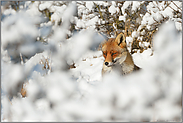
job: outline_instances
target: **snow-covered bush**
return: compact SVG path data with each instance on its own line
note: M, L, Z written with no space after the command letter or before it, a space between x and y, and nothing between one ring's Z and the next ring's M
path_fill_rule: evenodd
M66 1L26 1L22 2L10 1L1 1L1 16L2 14L1 23L1 78L1 103L1 120L4 121L60 121L139 121L181 121L181 111L182 107L181 100L182 61L181 56L182 46L182 2L176 1L162 1L157 2L143 1L74 1L70 2ZM121 31L125 33L128 49L131 53L135 63L143 69L125 76L121 76L117 73L113 73L102 77L101 72L104 59L100 50L97 50L100 43L109 37L113 37Z

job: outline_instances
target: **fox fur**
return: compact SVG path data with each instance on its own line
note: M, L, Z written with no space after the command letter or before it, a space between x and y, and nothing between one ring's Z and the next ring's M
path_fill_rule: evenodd
M131 73L132 71L139 70L140 68L134 64L134 62L131 55L128 50L126 46L126 41L125 37L123 33L119 33L116 38L112 38L108 39L109 40L102 44L102 49L103 55L105 59L104 64L103 62L102 75L104 75L106 73L110 73L110 72L115 70L119 71L122 75Z

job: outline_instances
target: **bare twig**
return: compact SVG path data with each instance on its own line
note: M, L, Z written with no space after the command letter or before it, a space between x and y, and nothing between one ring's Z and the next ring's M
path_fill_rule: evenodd
M172 1L172 2L176 7L182 11L183 10L179 7Z
M100 10L100 7L94 2L93 2L96 7L98 8L100 16L102 19L103 21L104 19L102 13Z
M22 66L24 64L21 52L20 54L21 62Z
M169 5L169 6L172 10L176 11L176 10Z

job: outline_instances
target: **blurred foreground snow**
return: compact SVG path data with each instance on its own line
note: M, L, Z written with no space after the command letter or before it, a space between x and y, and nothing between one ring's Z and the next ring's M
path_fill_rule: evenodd
M181 72L182 64L182 47L181 49L182 34L177 32L176 27L174 22L169 21L163 24L157 33L154 37L154 51L151 57L152 50L148 49L141 53L137 53L133 54L134 61L138 66L142 67L142 70L125 76L121 76L117 73L107 75L102 78L101 75L102 64L104 59L101 51L96 51L96 48L103 39L98 35L92 27L77 33L69 39L65 39L65 31L67 31L68 23L74 13L72 7L76 4L73 1L68 8L62 9L69 14L65 16L65 26L57 27L52 28L57 31L48 40L48 45L44 46L36 44L33 39L36 38L36 33L39 29L34 26L34 22L25 19L18 14L12 17L19 17L22 23L27 25L30 29L35 30L35 33L28 29L22 32L21 29L17 30L13 28L21 23L17 20L12 20L13 24L4 20L2 23L2 28L1 65L2 76L1 100L2 104L1 113L1 121L8 121L64 121L155 121L181 121L181 104L182 70ZM13 52L17 55L22 52L27 53L30 58L22 64L16 64L13 62ZM27 91L27 97L23 98L20 94L21 84L25 82L29 82L26 87ZM27 47L24 45L33 46L37 49L35 52L24 52ZM68 66L74 62L76 68L68 69ZM46 3L40 8L50 7ZM9 37L10 33L12 36L16 33L15 38ZM114 13L114 8L111 8L111 13ZM45 52L38 53L41 49ZM25 36L27 40L23 40ZM18 47L18 51L14 50Z

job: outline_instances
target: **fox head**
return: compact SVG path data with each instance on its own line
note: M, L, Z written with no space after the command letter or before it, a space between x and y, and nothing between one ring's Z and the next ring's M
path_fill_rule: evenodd
M115 64L118 63L118 64L124 62L127 56L126 40L124 35L125 34L121 33L115 38L111 38L102 45L102 49L103 55L105 59L104 64L108 67L110 67Z

